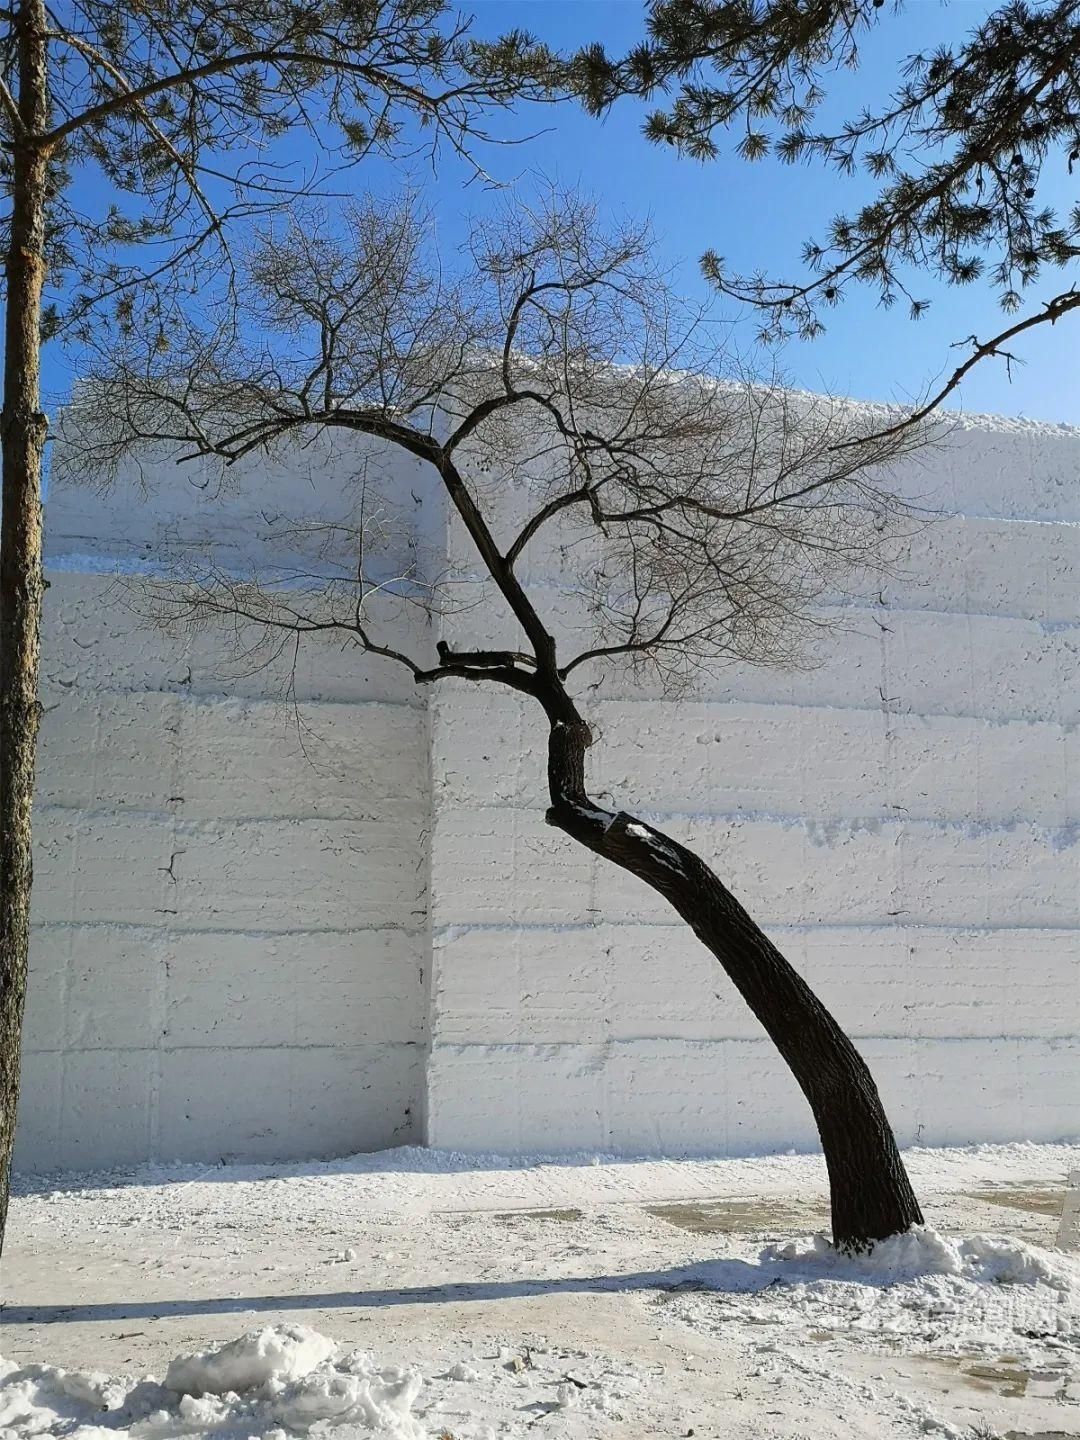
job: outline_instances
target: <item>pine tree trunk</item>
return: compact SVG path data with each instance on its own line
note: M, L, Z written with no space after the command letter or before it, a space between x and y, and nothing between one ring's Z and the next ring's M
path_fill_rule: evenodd
M38 717L39 628L43 587L40 482L47 421L40 410L40 327L43 278L47 158L32 139L46 130L48 107L46 19L42 0L21 0L17 13L20 130L14 137L10 247L5 266L6 292L4 387L0 437L2 449L2 510L0 514L0 1248L6 1224L19 1083L21 1035L26 989L32 868L31 823Z
M632 873L663 895L720 963L783 1057L811 1106L821 1140L830 1180L833 1238L837 1247L855 1251L923 1221L875 1084L865 1063L830 1013L714 873L693 852L626 813L611 814L591 804L584 787L584 755L590 740L588 729L568 706L545 705L553 722L549 749L550 823L612 863Z

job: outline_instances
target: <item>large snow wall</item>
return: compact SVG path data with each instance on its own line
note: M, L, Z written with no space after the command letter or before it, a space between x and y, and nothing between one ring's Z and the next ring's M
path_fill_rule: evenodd
M296 452L285 465L257 464L223 492L206 473L167 465L126 472L106 494L54 486L46 508L48 580L43 641L43 728L36 809L35 922L16 1163L31 1168L95 1166L164 1157L197 1160L328 1155L422 1140L427 1000L427 835L430 815L427 717L415 685L393 667L360 665L339 638L311 638L298 650L211 628L171 640L143 620L142 588L177 544L212 547L215 560L240 574L263 555L268 528L337 515L353 468L350 456L318 447Z
M223 493L153 465L101 496L74 486L51 496L35 934L18 1160L27 1169L165 1159L305 1157L413 1141L483 1151L743 1152L815 1145L811 1115L761 1031L715 963L644 885L605 867L544 825L542 719L515 698L465 685L419 692L405 673L327 641L246 665L216 631L167 642L117 603L113 571L151 568L160 548L213 536L241 565L271 516L336 514L357 460L343 447L251 469L237 490ZM592 788L696 844L834 1010L872 1066L902 1143L1074 1138L1080 1131L1080 431L977 418L960 424L944 447L898 479L938 515L912 544L904 572L862 603L839 607L807 670L730 667L683 700L663 700L614 675L582 697L599 738L592 753ZM418 468L397 462L425 544L462 549L438 495ZM556 623L576 559L553 544L531 547L526 575ZM441 623L451 639L476 634L478 613L468 610ZM440 630L417 619L404 640L430 653Z

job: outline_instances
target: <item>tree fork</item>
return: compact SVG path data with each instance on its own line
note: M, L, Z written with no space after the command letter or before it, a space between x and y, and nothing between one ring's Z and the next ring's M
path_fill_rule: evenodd
M550 824L663 895L721 965L780 1052L811 1107L819 1133L830 1180L833 1239L839 1249L855 1252L924 1220L869 1068L829 1011L709 867L688 849L624 812L612 814L592 805L584 786L584 755L591 738L584 720L572 717L573 705L565 695L543 701L552 724L549 746Z
M446 488L494 579L536 647L536 671L516 676L514 687L537 698L549 720L548 777L551 802L546 821L606 859L635 875L663 895L720 963L778 1049L811 1106L829 1171L833 1241L842 1250L857 1251L924 1221L874 1081L862 1057L821 1001L713 872L692 852L628 815L608 813L592 803L585 786L585 755L593 736L558 673L554 645L453 465L444 460L440 470Z
M14 21L18 37L18 122L14 127L10 244L5 266L6 298L3 407L0 419L0 455L2 459L2 504L0 508L0 1249L5 1232L18 1096L22 1025L26 992L32 874L31 818L39 712L38 690L40 617L43 594L41 484L47 421L40 407L40 334L48 155L35 141L46 129L49 109L46 24L44 0L21 0Z

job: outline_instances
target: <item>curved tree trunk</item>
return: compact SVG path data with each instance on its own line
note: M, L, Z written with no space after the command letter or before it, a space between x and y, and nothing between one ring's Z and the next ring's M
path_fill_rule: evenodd
M810 1104L820 1136L830 1179L834 1244L854 1251L923 1221L874 1081L864 1061L827 1009L706 864L685 847L628 814L607 812L591 804L584 786L584 757L590 733L564 696L544 704L552 723L549 751L549 783L552 802L547 821L606 860L630 872L664 896L716 958L774 1042Z
M535 670L522 671L511 654L457 655L461 673L472 680L495 679L537 699L550 721L548 776L551 803L547 821L600 856L634 874L665 897L719 961L777 1047L812 1107L830 1176L833 1236L839 1248L857 1250L922 1222L922 1216L869 1070L832 1016L706 864L687 849L627 814L610 812L592 804L585 785L585 754L592 737L564 684L567 672L558 668L555 642L530 602L450 458L443 453L439 467L448 494L535 652ZM447 646L439 652L444 666L456 658ZM431 676L414 669L414 677L421 683Z
M26 991L32 870L31 821L39 708L38 694L39 626L43 591L40 493L46 421L40 410L39 359L44 246L47 157L31 138L45 130L48 108L46 17L43 0L21 0L17 12L20 133L14 143L10 246L5 266L6 300L2 428L2 518L0 522L0 1248L5 1229L19 1084L21 1033Z

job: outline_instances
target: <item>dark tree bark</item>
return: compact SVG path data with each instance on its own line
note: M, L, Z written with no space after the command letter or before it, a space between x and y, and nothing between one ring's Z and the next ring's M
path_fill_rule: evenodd
M732 467L725 445L732 416L695 406L667 408L663 395L645 386L630 407L642 415L637 439L620 405L611 414L611 434L580 428L575 417L579 356L596 337L595 293L617 292L620 302L606 313L606 345L626 333L622 300L661 282L651 271L645 280L629 272L629 293L619 278L622 250L602 246L595 256L560 223L557 238L542 241L557 251L549 278L537 278L534 241L511 247L526 272L506 323L501 385L461 416L445 442L433 435L426 414L431 394L453 392L456 366L416 402L423 424L407 408L329 403L318 414L310 410L307 379L295 380L299 388L252 373L245 382L265 406L262 420L238 411L233 432L212 439L198 413L209 402L214 426L220 424L215 381L190 401L190 454L217 454L226 464L309 427L350 430L388 443L434 467L485 568L521 632L512 649L459 649L437 641L438 664L425 666L401 650L372 642L358 607L338 621L331 612L249 614L229 580L187 601L193 614L240 615L295 634L337 628L354 635L365 652L396 660L423 686L450 677L505 686L540 703L550 724L548 821L577 842L640 878L665 898L718 960L785 1059L813 1110L830 1175L834 1240L843 1249L860 1249L921 1222L920 1211L869 1070L832 1016L706 864L684 847L627 814L606 810L590 801L585 780L585 755L592 738L567 689L569 676L582 663L632 653L644 658L681 645L690 664L745 654L729 642L727 604L742 605L752 615L759 596L755 563L763 558L734 547L732 575L745 563L754 577L741 600L732 601L726 580L727 526L741 518L757 523L751 483L744 511L730 511L722 483L716 505L701 502L700 487ZM665 623L656 625L647 603L625 632L620 614L611 643L583 651L561 666L556 642L515 570L515 563L542 525L569 506L589 504L595 525L652 524L672 514L690 517L687 534L662 522L657 536L630 534L615 560L635 571L639 555L645 565L642 596L647 598L655 561L657 600L670 602ZM537 408L566 444L565 490L553 490L504 552L454 458L457 451L491 416L524 403ZM167 376L156 391L153 356L148 356L149 374L133 383L135 410L101 452L106 462L146 439L174 437L175 392ZM848 482L868 461L831 465L835 433L827 423L794 463L794 479L769 505L800 512L807 497ZM564 297L549 311L538 303L538 333L558 336L540 356L558 363L538 388L517 388L511 366L522 314L541 292ZM581 409L604 408L609 364L584 359ZM702 606L701 625L714 641L695 651L693 626L664 639L677 614ZM754 402L750 415L754 449L761 425L801 425L785 404L765 413ZM600 490L619 473L629 491L606 513ZM491 262L499 307L508 306L501 286L507 263L499 252ZM575 318L564 313L569 297L586 292L586 312ZM170 419L158 436L153 417L156 404L165 404ZM400 286L385 300L387 317L404 301ZM669 313L662 310L657 333L670 345ZM317 302L330 281L315 276L310 297ZM132 376L122 370L108 384L132 385ZM645 356L652 355L651 321L645 327ZM715 612L704 602L715 593L724 601ZM672 443L654 454L656 433ZM282 265L294 264L287 249L276 253ZM876 451L877 464L901 451ZM771 584L783 582L762 559ZM354 381L350 372L341 393L350 395ZM783 540L781 565L788 564L788 539ZM766 597L766 613L784 622ZM143 404L150 406L148 421L137 418ZM358 353L366 355L368 340L361 334ZM831 527L825 526L823 543L829 551ZM785 455L786 428L776 436ZM575 259L567 271L565 244ZM820 501L832 516L833 498ZM785 537L790 513L776 534ZM102 390L104 405L115 391Z
M612 863L637 876L667 900L719 962L784 1058L812 1109L829 1173L833 1238L838 1248L856 1252L924 1221L869 1068L831 1014L713 872L690 850L630 815L607 811L591 802L585 783L585 756L593 738L568 691L557 662L555 642L519 582L451 459L428 440L428 453L488 569L531 643L537 668L523 673L510 655L477 657L455 668L450 650L440 649L441 673L456 673L476 681L495 680L532 696L542 705L550 725L548 775L550 800L547 822ZM440 673L414 671L414 678L424 683Z
M2 513L0 517L0 1248L5 1231L19 1084L20 1044L26 990L32 872L31 821L38 722L39 629L43 588L42 562L41 483L46 421L40 409L39 343L43 278L47 156L32 140L47 129L46 11L42 0L21 0L14 23L18 33L19 124L15 125L10 244L5 266L6 306L3 407L0 434L2 453Z
M811 1106L821 1140L830 1180L833 1238L837 1247L851 1251L921 1223L923 1218L868 1066L826 1008L713 872L693 852L627 813L610 813L592 803L585 788L584 761L591 734L567 697L556 692L540 696L552 725L549 748L550 823L601 857L637 876L667 900L719 962L779 1050Z

